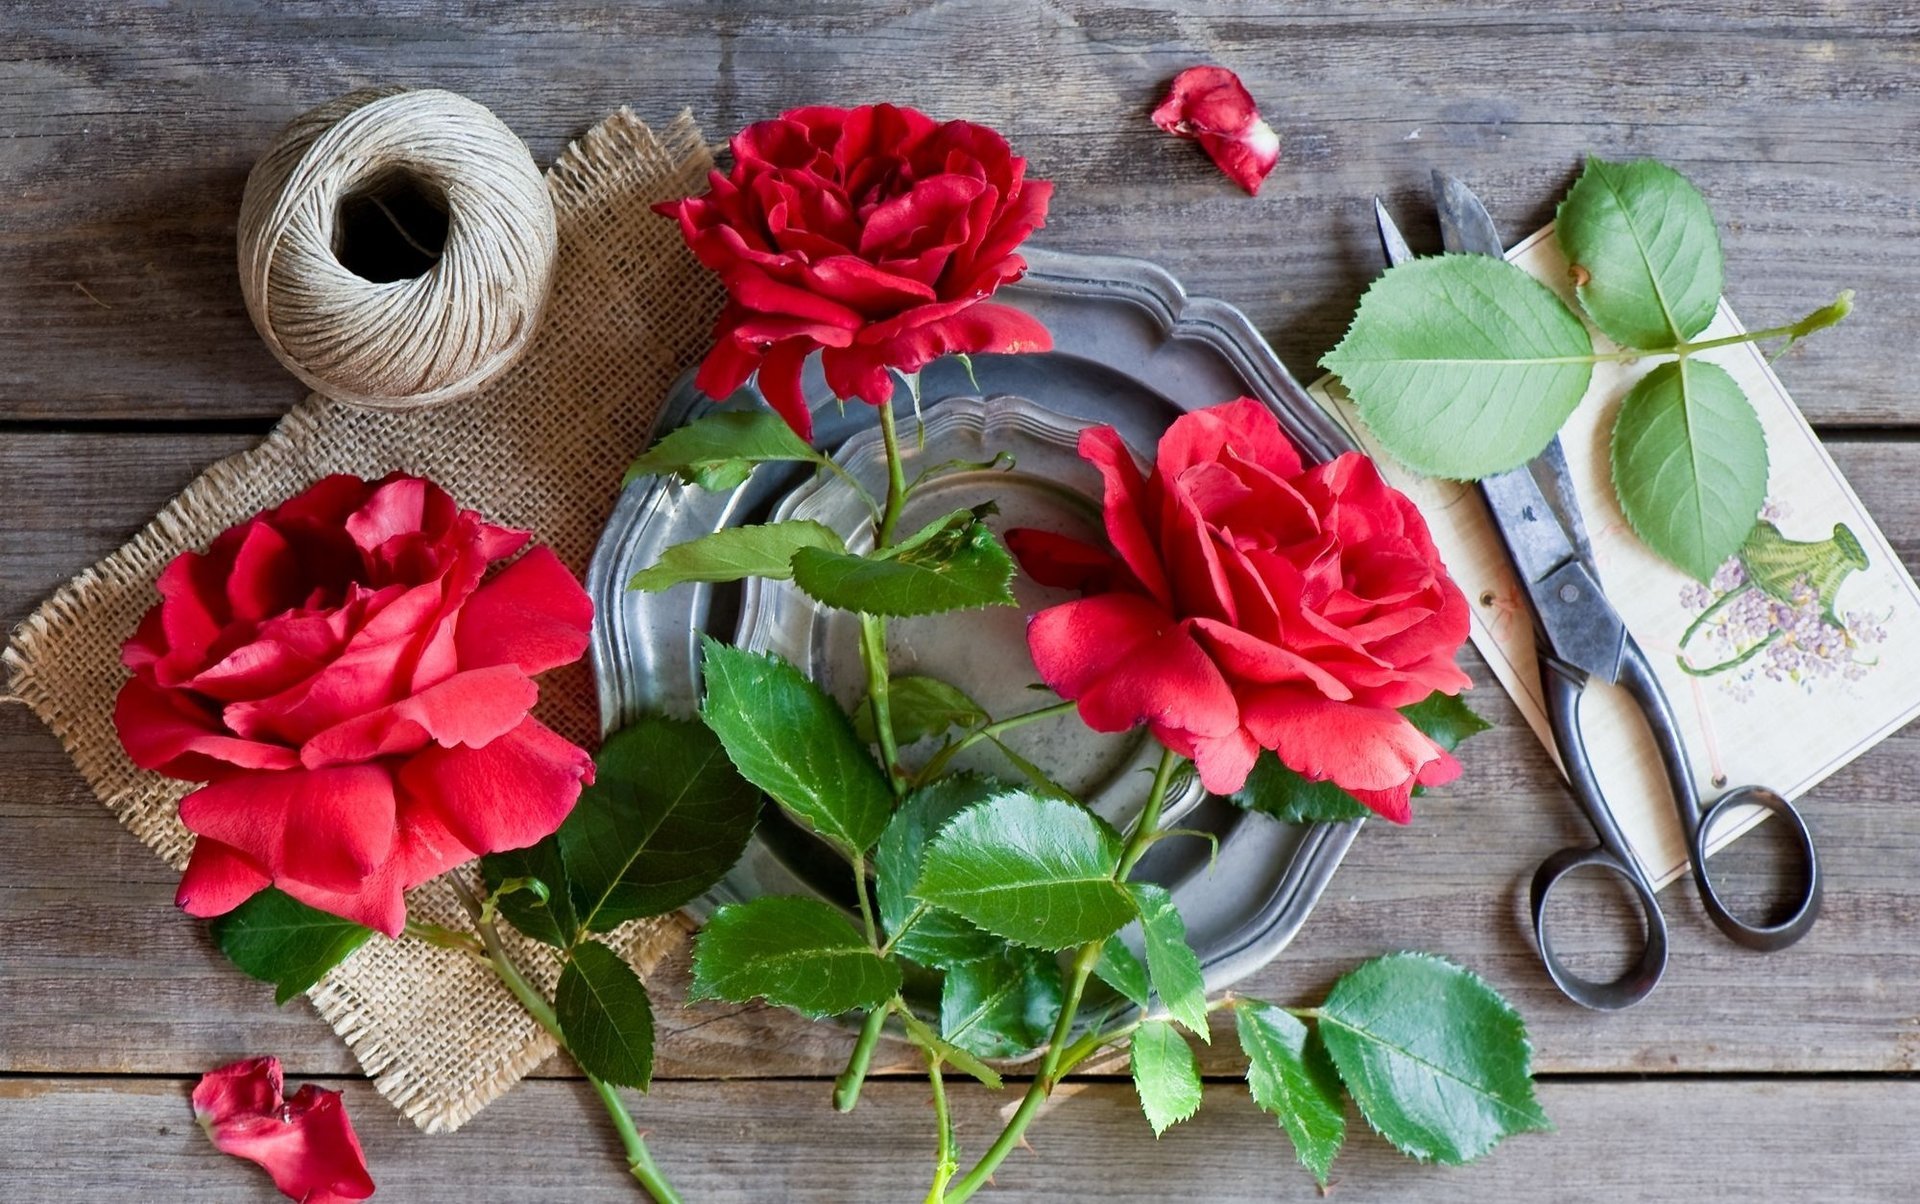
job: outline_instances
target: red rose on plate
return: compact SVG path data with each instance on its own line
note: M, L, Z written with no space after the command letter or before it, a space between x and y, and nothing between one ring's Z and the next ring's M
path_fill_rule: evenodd
M912 373L945 354L1047 350L1052 344L1044 326L1017 309L984 300L1027 267L1016 250L1045 217L1052 184L1025 178L1026 162L992 129L962 121L940 123L913 109L882 104L854 108L808 107L748 127L732 139L733 170L712 173L708 194L658 205L656 211L678 219L685 239L700 261L723 278L729 297L696 383L709 397L726 398L758 370L763 395L803 439L811 436L811 418L801 388L801 368L810 352L822 348L826 381L839 398L888 403L894 388L889 369Z
M205 553L183 553L157 580L161 598L122 650L133 676L118 698L113 718L134 763L175 778L208 783L182 800L180 818L198 836L177 900L194 916L221 915L270 884L311 905L397 936L405 923L404 891L480 854L530 845L558 828L593 771L587 754L528 715L538 695L531 675L582 656L593 609L582 588L550 550L539 546L487 579L489 565L522 549L529 534L490 524L426 480L396 475L375 484L345 475L326 477L291 500L219 535Z
M1144 721L1167 747L1194 760L1206 789L1223 795L1240 789L1263 747L1308 779L1332 781L1390 820L1407 821L1411 789L1457 777L1459 764L1396 710L1438 691L1453 694L1470 683L1452 659L1468 633L1468 604L1446 573L1418 510L1356 452L1308 469L1268 409L1244 398L1180 417L1161 438L1152 477L1143 477L1115 430L1102 426L1082 432L1080 452L1105 478L1104 518L1113 551L1032 529L1010 532L1007 541L1028 573L1041 584L1080 589L1088 596L1035 614L1028 628L1030 650L1042 677L1098 731L1123 731Z
M219 1151L260 1164L283 1194L304 1204L341 1204L370 1198L375 1190L361 1147L338 1093L308 1083L290 1098L283 1098L283 1071L277 1058L263 1057L237 1062L204 1075L191 1095L195 1117Z

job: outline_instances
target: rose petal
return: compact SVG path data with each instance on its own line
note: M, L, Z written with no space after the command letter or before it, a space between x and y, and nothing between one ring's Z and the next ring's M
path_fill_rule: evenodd
M805 361L815 346L807 339L795 338L776 343L768 351L758 370L758 386L769 405L803 441L812 442L811 410L805 398L802 381Z
M1239 725L1238 707L1223 675L1184 627L1148 598L1130 594L1106 594L1049 608L1034 616L1028 627L1029 650L1042 677L1057 694L1078 702L1082 719L1096 731L1124 731L1144 721L1201 736L1226 736Z
M198 837L176 893L175 904L191 915L204 918L225 914L271 884L271 877L252 861L236 850L210 838Z
M299 881L279 881L276 886L303 903L397 938L403 932L406 920L405 892L477 857L480 851L468 847L450 832L430 803L403 796L400 802L398 828L392 856L351 888L334 890Z
M1219 66L1199 66L1186 70L1174 79L1167 95L1151 117L1160 128L1179 137L1198 140L1219 168L1251 195L1256 193L1279 158L1279 141L1273 130L1260 116L1249 94L1235 73Z
M195 1115L218 1150L259 1164L283 1194L304 1204L337 1204L370 1198L376 1189L339 1094L308 1083L290 1099L283 1099L281 1071L277 1058L260 1058L238 1063L204 1076L192 1095Z
M1044 586L1090 592L1104 592L1133 583L1132 576L1110 551L1061 534L1031 528L1019 528L1006 531L1003 538L1007 547L1030 578Z
M1275 414L1260 401L1243 397L1182 415L1172 423L1162 437L1156 453L1156 469L1162 477L1174 479L1195 466L1222 462L1229 453L1285 480L1302 472L1298 450L1282 429Z
M334 890L352 888L390 857L396 826L393 780L387 769L376 764L242 774L211 783L181 800L180 819L191 831L231 847L263 868L278 884L290 879Z
M1100 471L1104 483L1103 514L1107 535L1118 554L1135 576L1162 605L1170 605L1173 597L1147 522L1148 487L1136 464L1117 431L1111 427L1092 427L1081 432L1077 453Z
M1296 686L1274 686L1254 691L1242 699L1241 714L1248 730L1261 745L1275 751L1286 765L1313 781L1329 781L1362 798L1395 822L1406 822L1407 812L1392 801L1411 789L1424 767L1447 754L1396 710L1336 702Z
M589 755L529 716L517 728L480 748L428 748L406 762L398 776L405 794L430 806L454 836L476 852L487 853L526 847L552 833L570 812L583 784L592 782L593 768Z
M530 675L579 660L587 648L594 606L576 578L549 548L538 546L482 584L466 601L459 614L455 642L462 668L511 664Z
M480 747L516 728L538 699L538 687L514 665L497 665L459 673L404 700L356 716L317 733L301 746L300 761L308 769L370 761L378 758L417 752L431 741L443 747Z
M222 727L216 715L182 691L158 689L139 676L126 682L116 700L113 721L123 746L136 765L184 780L205 781L240 769L259 770L289 769L298 764L297 753L285 746L235 737Z

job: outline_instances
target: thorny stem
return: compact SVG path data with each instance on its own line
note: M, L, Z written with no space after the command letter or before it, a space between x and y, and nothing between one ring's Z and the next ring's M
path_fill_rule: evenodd
M889 781L897 795L904 793L907 783L899 762L896 740L891 720L889 664L885 643L885 620L880 616L860 614L861 649L867 675L868 705Z
M878 407L878 414L889 471L889 482L881 520L876 532L876 548L889 547L907 495L904 463L900 451L892 406L890 402Z
M1036 1074L1011 1119L987 1152L944 1199L949 1204L959 1204L979 1189L1020 1142L1037 1113L1061 1077L1072 1030L1084 991L1105 943L1105 938L1083 945L1076 953L1069 975L1061 1011ZM1124 881L1150 844L1156 830L1169 786L1181 759L1170 750L1164 750L1149 797L1128 838L1114 875L1116 881Z
M564 1050L569 1048L554 1011L545 997L525 976L501 943L497 927L486 914L482 903L457 876L450 874L446 878L474 923L489 961L497 976L530 1015ZM683 1204L683 1200L654 1161L630 1113L612 1085L588 1073L586 1077L599 1096L622 1143L630 1172L657 1204Z
M874 1009L867 1014L847 1065L836 1081L833 1099L835 1110L849 1113L857 1104L875 1050L890 1010L890 1003Z

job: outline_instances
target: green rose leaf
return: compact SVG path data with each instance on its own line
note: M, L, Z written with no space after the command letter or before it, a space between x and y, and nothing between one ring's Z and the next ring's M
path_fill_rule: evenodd
M1006 947L1004 942L945 909L923 904L911 895L919 879L928 842L945 823L971 806L1005 790L1004 786L987 778L965 774L943 778L912 793L898 808L875 848L875 894L884 929L893 940L893 952L919 964L944 969L983 958L996 956Z
M251 977L275 984L275 1004L282 1004L314 985L326 972L346 959L373 935L373 930L309 906L276 889L263 889L231 911L210 921L214 942L232 962Z
M1151 988L1146 968L1122 941L1113 938L1104 944L1093 971L1098 978L1137 1006L1145 1009L1150 1003Z
M1132 1037L1130 1058L1133 1081L1144 1112L1157 1138L1173 1125L1194 1116L1201 1104L1202 1086L1198 1063L1190 1045L1171 1023L1164 1021L1149 1021L1142 1024Z
M687 904L718 881L737 861L751 837L760 809L760 792L738 774L714 733L697 722L648 715L608 738L597 758L596 783L586 790L557 834L576 915L589 932L606 932L632 919L664 914Z
M1652 550L1700 581L1710 580L1717 567L1740 548L1755 526L1768 484L1768 454L1764 431L1753 408L1733 378L1717 365L1691 358L1655 367L1624 399L1613 432L1611 450L1613 480L1623 513L1636 533Z
M1108 937L1136 916L1132 898L1113 878L1123 842L1107 823L1077 804L1015 790L970 807L948 822L931 842L915 894L931 904L948 909L981 928L1019 944L1053 951Z
M561 949L570 947L580 930L580 921L574 906L557 833L529 847L483 856L480 862L481 873L489 892L498 892L496 906L517 930L534 939ZM507 885L514 882L539 882L545 889L545 896L530 889L506 890ZM585 800L586 790L582 791L582 802L576 802L576 812Z
M1371 432L1393 456L1426 475L1461 480L1476 479L1520 465L1542 451L1585 394L1592 374L1590 337L1583 323L1550 290L1512 264L1484 255L1449 255L1418 259L1392 267L1366 291L1347 336L1321 363L1341 378Z
M1475 1159L1511 1133L1551 1128L1535 1099L1530 1074L1530 1047L1521 1018L1488 984L1468 971L1432 956L1406 953L1375 959L1337 981L1319 1014L1319 1034L1348 1089L1370 1124L1392 1144L1414 1158L1458 1164Z
M800 897L766 896L718 909L695 940L689 1000L713 998L744 1004L760 997L815 1019L856 1010L871 1010L887 1002L902 984L899 967L877 955L844 914L823 901Z
M1247 1079L1251 1096L1259 1107L1275 1117L1288 1135L1299 1158L1323 1188L1327 1185L1330 1167L1344 1140L1345 1122L1340 1081L1324 1045L1312 1035L1304 1023L1283 1009L1257 1000L1247 1000L1235 1008L1236 1029L1242 1049L1249 1060Z
M654 1027L649 997L639 977L623 958L603 944L589 940L576 945L562 971L555 991L554 1010L569 1050L585 1072L608 1083L644 1089L650 1084L654 1047Z
M662 914L682 907L717 882L742 854L759 816L760 792L737 774L714 734L698 723L648 714L607 738L596 758L596 783L586 788L558 832L531 847L482 857L482 875L493 892L516 880L540 882L546 894L524 889L498 894L497 908L524 934L564 950L584 931L606 932L632 919Z
M1618 163L1592 158L1558 209L1554 233L1575 275L1577 296L1595 325L1623 347L1645 350L1667 350L1699 334L1714 318L1725 280L1722 252L1708 203L1693 185L1671 168L1649 159Z
M843 553L844 541L826 525L810 519L724 529L668 547L653 565L631 577L629 588L653 593L686 582L732 582L748 577L787 579L791 576L790 562L794 552L803 546Z
M1148 971L1153 989L1174 1020L1210 1044L1205 986L1198 957L1187 941L1185 923L1166 888L1146 882L1128 884L1140 913Z
M1272 751L1262 749L1241 790L1230 796L1232 801L1244 809L1258 811L1282 822L1298 824L1341 822L1365 818L1373 813L1348 793L1330 781L1314 782L1288 767Z
M729 490L745 482L756 463L786 461L806 461L824 465L827 459L798 437L780 416L766 411L731 411L716 413L670 432L629 467L622 486L646 475L671 475L706 490Z
M942 734L954 728L972 728L986 724L991 718L980 705L959 689L939 679L916 674L891 678L888 691L890 720L897 743L903 747L923 738ZM854 728L861 739L870 744L877 743L870 707L865 700L853 711Z
M1047 1040L1063 1006L1063 986L1059 965L1051 954L1011 946L990 957L953 966L946 972L941 1001L941 1033L947 1041L981 1057L1015 1057L1029 1052Z
M892 812L893 794L884 775L854 733L846 715L822 689L781 658L736 649L704 636L706 691L701 717L717 736L741 775L772 797L786 812L851 857L862 857L880 835Z
M1475 712L1462 697L1435 691L1423 700L1399 709L1406 718L1444 750L1451 752L1467 739L1491 729L1492 724Z
M1012 559L982 520L988 508L956 511L932 523L898 545L863 556L804 547L792 555L793 581L810 596L829 607L876 615L909 616L1016 603L1010 588L1015 569Z

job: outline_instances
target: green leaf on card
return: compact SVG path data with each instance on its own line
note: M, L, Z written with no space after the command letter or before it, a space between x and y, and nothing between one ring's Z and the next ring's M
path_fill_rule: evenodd
M1150 1004L1151 987L1146 968L1119 938L1107 940L1094 967L1094 973L1098 978L1137 1006L1144 1008Z
M713 998L742 1004L759 998L815 1018L880 1007L900 988L901 976L898 966L878 956L846 916L831 905L818 899L765 895L752 901L720 907L695 939L689 1000Z
M1114 878L1122 843L1118 833L1096 815L1077 804L1016 789L969 808L947 823L932 841L914 895L952 911L979 927L1019 944L1055 951L1110 936L1136 915L1131 895Z
M623 958L606 946L591 940L576 945L564 966L555 991L554 1010L569 1050L585 1072L608 1083L644 1089L650 1084L654 1047L654 1026L649 997L639 977Z
M1484 255L1448 255L1418 259L1391 268L1366 291L1347 335L1321 362L1348 388L1363 421L1388 452L1427 476L1474 480L1520 465L1542 451L1585 394L1592 375L1592 341L1584 325L1553 292L1512 264Z
M793 553L804 546L843 553L844 541L826 525L809 519L727 528L668 547L653 565L631 577L629 588L653 593L686 582L730 582L749 577L789 579Z
M1482 1155L1508 1134L1552 1127L1534 1098L1529 1045L1521 1017L1488 984L1468 971L1430 955L1403 953L1372 960L1338 980L1319 1013L1319 1033L1343 1081L1371 1126L1395 1146L1416 1159L1461 1164Z
M1652 550L1700 581L1709 581L1720 564L1739 550L1754 527L1766 494L1769 472L1766 436L1755 411L1734 379L1718 365L1691 358L1657 366L1627 394L1614 427L1611 450L1613 480L1621 508L1632 528Z
M1554 233L1575 275L1577 297L1596 326L1624 348L1664 351L1696 336L1710 324L1717 309L1724 283L1724 262L1711 211L1701 193L1676 170L1650 159L1619 163L1592 158L1558 209Z
M1173 1019L1210 1044L1205 985L1199 959L1187 941L1185 924L1167 888L1148 883L1131 883L1128 887L1138 907L1150 980L1154 991Z
M924 738L942 734L954 728L972 728L986 724L991 718L982 707L958 688L936 678L918 675L904 675L890 679L888 694L890 719L897 744L904 747ZM852 712L856 733L869 744L877 742L870 707L864 699Z
M798 437L779 415L765 411L728 411L711 415L670 432L631 465L623 480L623 485L646 475L671 475L703 489L716 491L735 488L747 479L755 465L766 462L803 461L824 465L827 459Z
M374 930L306 905L271 886L252 896L233 910L212 920L210 926L214 942L235 965L253 977L276 985L275 1004L283 1004L312 986L329 970L345 960L372 936Z
M1173 1125L1190 1118L1198 1111L1202 1097L1202 1086L1197 1058L1184 1036L1170 1022L1154 1020L1143 1023L1132 1037L1130 1058L1133 1081L1143 1110L1157 1138Z
M949 967L946 973L941 998L941 1032L946 1040L981 1057L1012 1057L1026 1054L1046 1041L1058 1018L1063 1002L1062 974L1054 955L1028 948L1004 947L994 956Z
M1247 1078L1252 1098L1258 1106L1276 1118L1287 1133L1300 1160L1323 1188L1327 1184L1330 1167L1344 1140L1346 1126L1341 1085L1334 1066L1324 1046L1299 1019L1279 1007L1257 1000L1246 1000L1234 1009L1237 1035L1249 1063Z
M851 857L862 857L880 835L893 809L893 794L885 776L855 734L846 715L821 688L781 658L734 648L704 636L706 692L701 714L743 776L774 799L788 814Z
M913 792L897 809L875 848L875 895L884 929L894 941L893 952L921 965L945 969L970 961L998 955L1006 946L1001 939L983 931L952 912L914 899L912 892L918 882L929 841L954 815L1006 789L989 778L963 774L943 778Z
M890 616L924 615L988 606L1016 604L1010 588L1015 567L1011 557L982 520L990 511L984 507L956 511L930 524L900 544L864 556L803 547L792 555L793 580L802 590L822 604L843 610Z
M698 722L646 715L608 738L596 759L597 775L557 834L576 914L587 931L606 932L630 920L669 913L698 897L728 872L746 848L760 811L760 792L738 774L716 736Z

